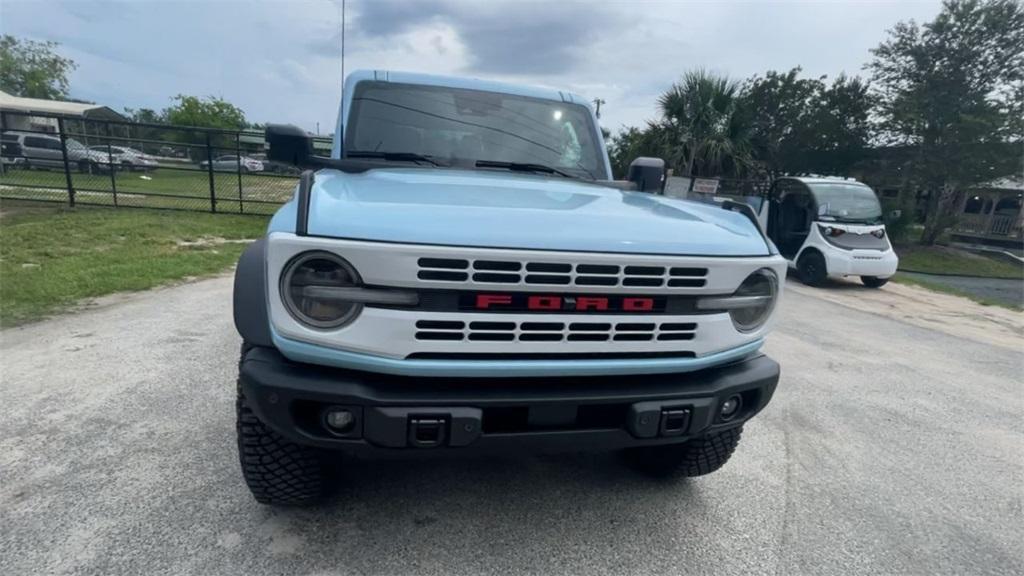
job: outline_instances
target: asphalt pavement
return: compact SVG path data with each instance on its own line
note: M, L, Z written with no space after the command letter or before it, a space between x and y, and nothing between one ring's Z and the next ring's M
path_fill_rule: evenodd
M690 481L658 483L632 473L613 455L483 457L437 461L349 462L337 496L320 509L270 509L253 502L242 481L236 458L233 407L238 340L230 321L230 278L224 277L130 296L79 313L0 332L0 575L45 574L565 574L1024 574L1024 358L1020 333L1002 344L963 337L952 325L936 331L923 322L906 322L896 311L847 305L859 290L824 293L788 284L779 325L766 350L783 365L783 380L771 405L747 427L734 458L718 473Z

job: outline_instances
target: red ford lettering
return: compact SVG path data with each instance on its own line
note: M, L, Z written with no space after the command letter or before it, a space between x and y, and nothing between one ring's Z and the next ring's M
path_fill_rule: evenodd
M594 310L605 311L609 309L609 299L602 297L580 297L576 299L576 304L575 309L578 311Z
M476 300L476 308L487 309L493 304L507 305L512 303L511 295L505 294L478 294Z
M622 302L622 309L625 311L651 311L654 307L654 300L650 298L624 298Z
M560 310L562 306L561 298L556 296L530 296L527 303L527 308L531 310Z

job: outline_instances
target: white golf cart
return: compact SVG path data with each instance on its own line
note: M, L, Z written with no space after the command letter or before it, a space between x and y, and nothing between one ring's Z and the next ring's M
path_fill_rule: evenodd
M769 191L767 201L760 206L759 216L770 238L806 284L819 285L828 277L860 276L864 285L874 288L882 287L897 270L898 260L886 233L880 204L872 188L854 180L837 178L784 177L776 180Z

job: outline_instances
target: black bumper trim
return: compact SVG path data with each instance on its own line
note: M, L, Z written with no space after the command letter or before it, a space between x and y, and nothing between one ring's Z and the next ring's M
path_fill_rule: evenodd
M465 438L422 452L487 450L561 451L600 450L680 442L699 435L740 425L758 413L770 401L779 380L779 365L760 353L730 364L691 373L597 377L492 378L414 378L352 371L291 362L270 347L249 349L240 364L240 384L253 411L266 424L293 442L356 453L408 452L414 448L401 442L408 434L405 425L417 418L440 418L448 428L447 438ZM321 426L323 409L330 406L348 408L361 413L361 425L345 437L330 433ZM489 414L501 415L519 411L544 413L547 418L523 418L524 425L542 424L541 428L508 429L487 425ZM677 414L678 408L687 410L686 433L665 434L658 429L663 413ZM719 404L736 393L743 397L743 413L725 423L716 420ZM582 414L601 414L604 408L622 408L621 412L606 410L613 416L587 423ZM469 438L465 430L475 426Z

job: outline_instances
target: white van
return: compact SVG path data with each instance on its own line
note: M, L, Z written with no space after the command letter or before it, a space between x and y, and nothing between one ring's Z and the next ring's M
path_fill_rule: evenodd
M865 286L876 288L883 286L897 270L898 260L886 233L879 201L873 190L864 184L851 179L833 178L785 177L774 181L769 191L767 201L760 206L759 216L769 236L791 267L796 269L801 280L810 285L819 285L828 277L859 276Z
M64 155L61 139L57 136L32 133L7 132L2 135L3 141L9 145L15 142L20 150L20 157L21 161L16 163L26 168L43 168L64 169ZM67 148L67 160L71 169L76 169L82 172L106 171L111 167L108 155L94 150L90 150L73 138L66 138Z

